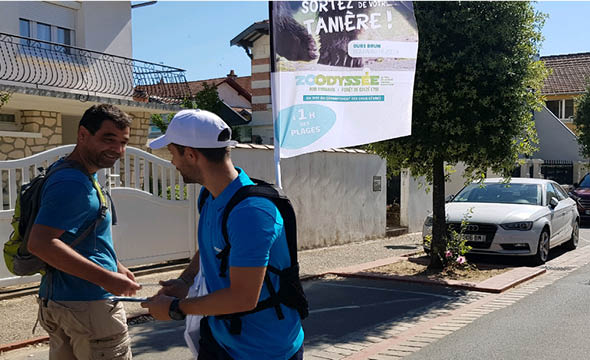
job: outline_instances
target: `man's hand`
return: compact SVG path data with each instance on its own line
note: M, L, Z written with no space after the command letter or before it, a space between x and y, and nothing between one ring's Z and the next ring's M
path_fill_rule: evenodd
M163 295L157 295L148 299L148 301L141 303L141 308L147 308L149 312L155 319L160 320L171 320L169 315L169 311L170 305L174 297Z
M129 278L126 274L122 274L117 272L111 272L110 277L104 281L104 283L100 284L105 290L115 295L120 296L132 296L136 294L137 290L141 289L141 286L133 280Z
M117 261L118 271L120 273L124 275L131 280L135 282L136 280L134 274L127 268L124 265Z
M38 224L34 224L29 237L28 248L31 253L37 256L50 265L57 269L90 282L103 288L107 291L118 296L132 296L142 287L135 280L133 274L118 262L117 266L118 272L108 270L93 262L81 255L60 239L60 237L65 231Z
M188 294L189 286L186 282L181 279L169 279L171 280L161 281L158 283L163 287L158 291L157 295L165 295L175 297L180 299L184 299Z

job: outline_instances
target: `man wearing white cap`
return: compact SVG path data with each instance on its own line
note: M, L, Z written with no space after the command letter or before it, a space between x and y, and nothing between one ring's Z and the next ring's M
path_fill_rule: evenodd
M167 146L172 155L172 162L181 173L186 183L200 183L208 192L202 190L200 197L207 196L201 210L198 229L199 250L179 279L161 283L165 286L158 294L143 304L155 318L160 320L183 319L185 314L206 315L201 322L201 338L199 342L199 359L303 359L303 332L298 312L292 308L280 305L285 318L279 319L271 307L241 317L241 330L238 336L231 328L230 322L216 316L245 312L254 309L260 300L270 297L265 280L267 265L282 269L290 267L290 258L283 221L280 213L272 201L259 197L247 197L232 209L227 220L227 234L231 249L228 257L229 277L220 276L221 259L218 255L226 246L221 227L223 210L236 191L242 187L254 184L242 169L234 167L230 157L230 147L237 143L231 140L231 129L215 114L201 110L183 110L176 114L164 135L152 141L149 145L153 150ZM199 267L199 259L209 294L205 296L186 298L189 286ZM274 289L279 289L278 275L268 273Z

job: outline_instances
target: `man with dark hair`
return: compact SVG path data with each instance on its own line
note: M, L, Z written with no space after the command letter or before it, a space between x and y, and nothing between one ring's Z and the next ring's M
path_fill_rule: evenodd
M48 264L49 268L42 279L39 291L39 320L43 328L48 332L50 340L49 360L79 359L84 360L97 358L126 360L132 358L124 308L120 303L112 304L106 300L111 294L131 296L140 288L131 272L117 260L111 236L111 216L103 193L96 179L96 173L99 169L112 167L123 154L128 141L131 121L128 115L112 105L93 105L84 114L79 125L76 147L68 157L57 161L52 167L68 161L68 166L59 169L47 179L42 191L40 208L29 237L28 247L30 252ZM73 248L69 245L80 239Z
M117 128L122 130L131 126L131 120L129 116L118 108L109 104L101 104L99 105L95 105L86 110L81 119L79 125L85 128L93 135L99 130L102 125L103 121L108 120L112 122Z
M231 140L231 130L216 114L200 110L183 110L175 115L164 135L151 142L149 146L155 149L167 146L172 155L172 162L181 173L186 183L198 183L204 186L199 197L204 198L200 214L198 229L199 249L191 262L179 278L162 282L163 287L158 294L142 305L158 320L182 320L186 314L207 315L201 321L198 359L303 359L303 335L299 313L293 308L278 304L283 316L279 319L275 308L268 308L242 316L239 335L229 321L216 315L234 314L253 310L261 300L269 298L272 291L279 291L279 275L266 271L269 266L282 270L289 267L291 262L283 219L280 212L271 200L256 196L246 198L237 204L229 214L226 229L231 249L227 258L229 269L226 277L220 274L221 258L217 255L226 247L221 227L223 210L236 192L242 187L255 184L243 170L234 166L230 157L230 149L236 142ZM187 298L188 289L199 269L200 264L209 295ZM268 286L268 282L272 283L272 290Z

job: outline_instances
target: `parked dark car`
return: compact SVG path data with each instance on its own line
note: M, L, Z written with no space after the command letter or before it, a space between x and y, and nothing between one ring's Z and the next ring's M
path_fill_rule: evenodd
M581 179L580 183L574 183L572 188L569 193L570 197L576 201L577 206L581 221L587 222L590 221L590 172Z

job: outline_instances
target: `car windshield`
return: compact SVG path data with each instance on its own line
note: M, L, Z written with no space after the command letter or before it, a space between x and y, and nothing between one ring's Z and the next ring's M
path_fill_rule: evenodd
M536 205L542 205L542 196L541 185L537 184L514 184L492 183L481 184L476 183L468 185L459 192L451 202L466 202L489 203L525 204Z
M590 176L585 176L580 183L579 186L580 187L586 188L590 188Z

